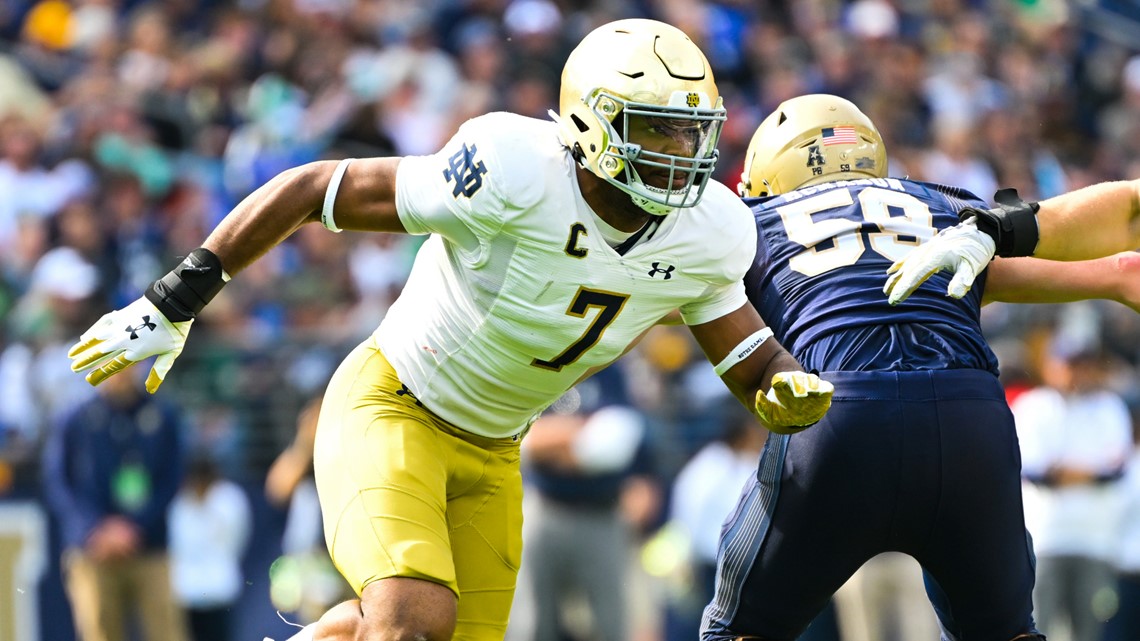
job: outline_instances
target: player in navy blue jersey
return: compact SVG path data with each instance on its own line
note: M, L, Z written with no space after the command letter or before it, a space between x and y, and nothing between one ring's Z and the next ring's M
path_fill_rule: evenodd
M958 226L960 209L988 212L987 203L960 188L887 177L887 154L874 124L848 100L813 94L784 102L760 125L750 145L740 188L754 214L758 232L758 254L745 280L748 296L782 343L801 363L835 385L832 409L815 427L792 435L770 434L755 477L749 480L722 531L715 595L704 614L702 641L794 640L844 582L868 559L886 550L907 553L922 563L946 639L992 641L1041 639L1032 620L1033 554L1022 517L1019 452L1013 420L997 377L997 360L982 334L978 312L986 301L1053 302L1098 297L1115 298L1140 310L1128 283L1140 269L1137 255L1121 255L1084 263L1057 263L1029 258L1002 259L989 268L984 242L956 246L959 263L970 251L972 271L953 276L937 271L902 304L894 305L882 291L886 271L939 231ZM1117 190L1074 191L1062 205L1127 212L1136 183L1117 183ZM1035 241L1021 225L1018 247ZM1104 245L1101 254L1126 248Z

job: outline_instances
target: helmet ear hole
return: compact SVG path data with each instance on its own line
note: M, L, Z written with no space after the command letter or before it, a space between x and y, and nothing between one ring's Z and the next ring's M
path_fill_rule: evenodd
M580 132L584 133L589 130L589 126L576 114L571 114L570 118Z

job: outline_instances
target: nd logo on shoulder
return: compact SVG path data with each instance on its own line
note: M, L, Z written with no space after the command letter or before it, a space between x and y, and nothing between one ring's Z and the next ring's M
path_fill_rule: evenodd
M482 186L482 177L487 171L484 162L476 160L477 146L464 144L461 149L449 158L449 168L442 171L447 182L455 182L451 192L456 199L461 195L471 198Z

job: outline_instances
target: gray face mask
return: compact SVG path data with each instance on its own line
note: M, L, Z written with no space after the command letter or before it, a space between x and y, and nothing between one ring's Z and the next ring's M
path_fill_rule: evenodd
M710 109L665 107L625 101L601 91L590 104L596 111L599 105L620 105L621 112L611 123L598 115L608 128L610 145L602 152L599 162L604 172L614 177L607 180L629 194L634 203L651 214L664 215L678 208L692 207L699 202L718 159L716 147L725 117L725 110L719 107Z

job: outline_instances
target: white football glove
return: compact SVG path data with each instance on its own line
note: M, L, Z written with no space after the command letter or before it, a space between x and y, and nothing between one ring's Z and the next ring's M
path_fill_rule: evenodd
M988 265L995 253L996 247L993 238L978 229L976 219L971 217L958 225L944 229L912 251L903 259L895 262L886 272L889 276L883 290L891 305L896 305L904 300L927 279L939 271L953 271L954 275L948 286L947 295L958 300L968 293L975 279Z
M813 425L823 417L830 406L834 388L830 382L820 379L816 374L798 371L776 373L772 379L772 385L767 394L757 391L755 402L755 413L770 431L781 434L793 434Z
M82 335L68 353L73 371L84 372L90 370L85 379L94 386L135 363L154 356L158 356L146 380L146 390L153 394L159 387L183 348L193 319L181 322L171 322L144 296L126 307L106 314Z

